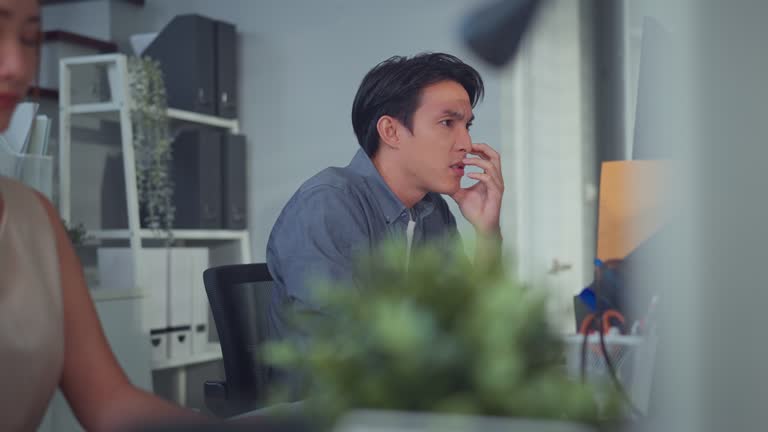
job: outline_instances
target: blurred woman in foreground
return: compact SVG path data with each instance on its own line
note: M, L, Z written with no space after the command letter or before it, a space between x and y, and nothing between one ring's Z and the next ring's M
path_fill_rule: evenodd
M102 330L82 273L81 266L56 211L46 198L13 180L0 176L0 366L0 430L29 431L37 428L56 388L61 389L81 424L87 430L112 430L140 423L187 419L194 415L130 384L112 353ZM40 8L38 0L0 0L0 133L7 129L15 107L27 93L37 71L41 41Z

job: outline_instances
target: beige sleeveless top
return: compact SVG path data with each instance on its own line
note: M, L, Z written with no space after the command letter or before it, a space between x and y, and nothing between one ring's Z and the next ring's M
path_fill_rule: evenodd
M38 196L26 187L0 175L0 198L4 204L0 217L0 431L31 431L36 429L59 382L62 369L64 349L63 314L56 242L50 220Z

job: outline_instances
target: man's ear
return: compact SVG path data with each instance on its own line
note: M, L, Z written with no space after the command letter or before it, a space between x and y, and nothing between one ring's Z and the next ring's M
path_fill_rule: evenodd
M399 128L399 122L394 118L387 115L382 115L377 122L377 129L380 139L380 144L397 150L400 147L401 143Z

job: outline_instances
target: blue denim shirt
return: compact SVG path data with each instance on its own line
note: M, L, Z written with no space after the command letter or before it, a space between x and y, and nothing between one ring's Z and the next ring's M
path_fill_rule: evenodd
M331 167L320 172L305 182L287 203L273 227L267 246L267 264L275 282L274 306L290 305L298 310L320 311L323 305L314 304L306 282L321 278L353 282L353 263L358 254L371 253L380 242L389 238L401 239L406 243L406 228L410 218L408 210L387 185L369 158L362 150L358 150L350 164L343 168ZM416 222L413 238L413 248L426 242L459 238L455 220L442 196L436 193L429 193L410 210Z

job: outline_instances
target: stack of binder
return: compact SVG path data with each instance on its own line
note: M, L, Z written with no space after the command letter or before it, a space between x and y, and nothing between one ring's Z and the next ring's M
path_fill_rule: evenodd
M155 362L160 362L170 359L183 359L192 355L210 351L216 346L209 341L209 307L202 277L203 271L208 267L209 253L208 248L186 247L177 248L151 248L141 249L137 257L142 271L135 281L133 277L132 253L130 248L99 248L97 252L99 276L99 290L141 289L145 296L145 314L143 320Z

